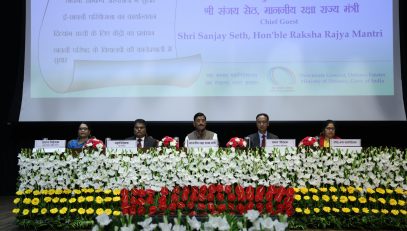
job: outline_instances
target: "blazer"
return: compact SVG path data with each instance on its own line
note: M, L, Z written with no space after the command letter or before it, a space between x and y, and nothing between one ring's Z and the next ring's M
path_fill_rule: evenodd
M146 148L157 147L158 145L158 141L152 137L150 136L146 136L144 139L144 148ZM136 136L132 136L127 138L125 139L127 140L137 140Z
M248 136L250 139L250 143L249 147L253 148L260 147L261 147L260 139L259 136L258 132L251 134ZM280 138L276 135L269 132L267 132L267 136L266 139L278 139Z

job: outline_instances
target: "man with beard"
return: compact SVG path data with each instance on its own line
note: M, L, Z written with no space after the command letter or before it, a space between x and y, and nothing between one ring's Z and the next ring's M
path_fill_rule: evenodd
M137 142L137 148L146 148L157 147L158 142L157 141L157 140L152 137L147 135L146 126L146 121L142 119L138 119L136 120L135 121L133 130L134 132L134 136L132 136L125 139L128 140L136 140Z
M184 144L184 146L187 146L188 140L218 140L217 134L211 131L207 130L206 129L206 117L203 113L199 112L194 115L194 119L193 126L195 127L195 131L189 133L185 139Z

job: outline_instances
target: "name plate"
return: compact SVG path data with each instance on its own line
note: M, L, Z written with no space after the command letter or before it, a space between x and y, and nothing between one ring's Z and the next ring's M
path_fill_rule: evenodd
M218 147L218 140L212 139L214 140L188 140L187 143L187 147L190 148L205 148Z
M36 152L34 151L44 150L44 152L49 153L56 152L54 151L61 152L65 152L66 142L66 140L35 140L34 148L33 151Z
M267 139L266 142L266 147L296 147L295 139Z
M126 152L137 153L137 147L136 140L107 140L106 142L106 146L109 152L110 151L114 150L117 151L119 153Z
M333 147L361 147L361 139L330 139L330 146Z

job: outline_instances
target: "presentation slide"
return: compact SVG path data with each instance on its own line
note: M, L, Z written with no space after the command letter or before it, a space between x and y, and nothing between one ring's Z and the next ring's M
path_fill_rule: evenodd
M211 121L252 121L259 112L269 113L272 120L278 121L337 120L406 120L401 85L398 1L384 0L322 1L264 0L211 0L201 1L178 0L27 0L26 49L23 97L19 121L131 121L137 118L143 118L149 121L191 121L195 112L204 112Z

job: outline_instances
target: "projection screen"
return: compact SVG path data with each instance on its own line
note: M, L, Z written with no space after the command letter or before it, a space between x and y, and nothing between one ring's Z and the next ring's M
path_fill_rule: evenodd
M252 121L257 113L268 112L272 121L310 121L330 119L339 120L406 120L401 85L398 1L384 0L323 1L261 0L208 0L204 1L172 0L27 0L26 11L25 69L20 121L130 121L140 117L150 121L190 121L196 112L204 112L210 121Z

